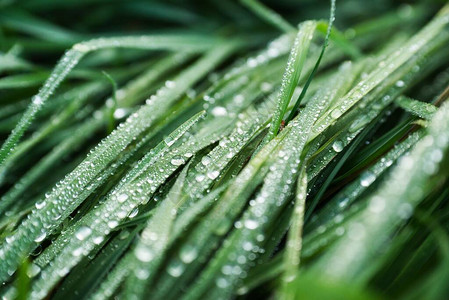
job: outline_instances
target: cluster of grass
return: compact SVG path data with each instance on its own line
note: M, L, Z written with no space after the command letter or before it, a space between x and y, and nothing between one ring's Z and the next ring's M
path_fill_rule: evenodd
M449 102L449 5L438 1L419 1L409 4L387 1L295 1L101 1L7 1L0 1L0 134L3 141L0 151L0 293L3 299L170 299L445 299L449 298Z

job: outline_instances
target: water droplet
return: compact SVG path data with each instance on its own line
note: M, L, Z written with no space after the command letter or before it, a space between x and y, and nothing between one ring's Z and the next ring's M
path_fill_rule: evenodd
M199 174L195 176L195 180L198 182L202 182L205 178L206 177L202 174Z
M128 218L132 219L130 218L133 218L138 214L139 210L138 208L134 208L136 209L132 210L128 217Z
M227 115L227 111L225 107L219 106L217 106L213 108L211 112L212 114L213 115L217 117L221 116L225 116Z
M83 240L87 238L92 232L91 228L86 226L82 226L75 234L76 238L82 241Z
M128 199L128 195L126 194L120 194L117 199L118 199L119 202L122 203L126 201Z
M29 269L28 267L27 273L28 277L32 278L33 277L40 273L41 269L39 266L33 263L31 263Z
M37 238L36 236L36 239L34 241L39 243L43 241L46 237L46 232L41 233Z
M149 276L149 271L145 269L139 268L135 270L134 273L138 279L142 280L146 280Z
M33 97L32 102L37 105L41 105L43 103L43 99L38 95L37 95Z
M104 238L103 236L98 236L93 238L93 243L97 245L101 244L103 242Z
M360 182L362 186L367 187L375 181L376 177L373 173L368 171L368 172L363 173L361 177L361 181Z
M218 171L212 171L207 173L207 177L208 177L213 180L217 178L219 176L220 172Z
M168 136L164 139L164 143L165 142L167 146L169 146L173 145L176 140L171 137L172 136Z
M399 217L403 219L407 219L411 216L413 212L413 208L411 204L409 203L402 203L399 207L398 212L397 212Z
M42 209L46 204L46 202L44 201L39 201L41 202L37 202L36 201L35 206L37 209Z
M118 226L118 221L114 220L112 220L107 223L107 224L109 228L113 229Z
M190 245L186 245L181 249L180 256L181 260L185 263L188 264L195 260L197 258L198 254L197 249L194 247Z
M252 230L252 229L256 229L258 226L259 225L257 221L250 219L248 219L244 221L244 226L249 229Z
M201 163L206 166L209 164L210 164L211 160L209 156L203 156L201 160Z
M394 84L398 87L404 87L405 84L404 81L400 80L398 81Z
M141 261L143 262L147 262L151 261L154 257L154 253L149 249L144 246L140 246L142 245L139 246L138 245L134 251L135 256Z
M335 140L332 146L332 147L335 152L341 152L343 150L344 146L343 142L339 140Z
M378 196L376 196L372 198L370 202L369 207L372 212L379 213L383 211L386 205L385 200L382 198Z
M15 240L15 236L11 236L13 235L9 236L8 236L5 238L6 242L6 243L10 244Z
M83 248L82 247L78 247L80 248L75 248L77 249L73 250L72 255L76 257L80 256L83 252Z
M253 244L251 242L247 241L243 243L242 247L245 251L249 251L253 250Z
M245 100L243 95L239 94L238 94L234 96L233 99L234 103L238 105L241 105L243 102Z
M165 82L165 86L168 88L173 88L177 85L176 84L174 81L168 80Z
M177 166L179 166L185 163L185 161L182 157L178 156L177 156L172 159L171 160L171 164Z
M127 110L123 108L119 108L114 111L113 115L115 119L120 119L126 116L127 112Z
M335 119L339 118L342 114L342 111L340 109L336 108L337 109L332 110L331 115L331 117Z
M169 274L173 277L177 277L181 276L184 271L185 266L182 263L175 261L168 266L167 270L168 274Z
M217 287L221 288L225 288L229 286L229 282L225 278L221 277L217 279L216 282Z

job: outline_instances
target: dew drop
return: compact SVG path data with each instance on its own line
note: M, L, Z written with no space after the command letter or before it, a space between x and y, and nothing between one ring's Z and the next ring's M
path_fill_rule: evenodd
M142 280L146 280L149 276L150 275L148 271L148 270L140 268L137 268L134 272L134 273L138 279Z
M259 225L257 221L250 219L248 219L244 221L244 226L249 229L252 230L252 229L256 229L258 226Z
M165 86L168 88L173 88L177 85L176 84L174 81L168 80L165 82Z
M149 249L143 246L137 246L134 252L136 257L141 261L143 262L147 262L151 261L154 257L154 253Z
M404 87L405 84L404 81L400 80L398 81L394 84L398 87Z
M175 140L175 138L174 140L171 136L167 136L164 140L165 144L168 146L170 146L174 144Z
M81 241L86 239L92 232L91 228L86 226L82 226L75 234L76 238Z
M39 201L41 202L36 202L35 205L36 209L42 209L46 204L46 202L44 201Z
M221 116L225 116L227 115L227 111L225 107L219 106L217 106L213 108L211 112L212 114L213 115L217 117Z
M28 267L27 273L28 277L32 278L33 277L40 273L41 269L39 266L33 263L31 263L29 269Z
M130 218L133 218L138 214L139 210L138 208L134 208L136 209L132 210L128 217L128 218L132 219Z
M34 241L39 243L43 241L46 237L46 232L41 233L37 238L36 236L36 239Z
M181 260L185 263L188 264L195 260L197 258L198 254L198 252L196 248L190 245L187 245L181 249L180 256Z
M93 238L93 243L97 245L101 244L103 242L104 238L102 236L98 236Z
M180 277L184 271L185 266L182 263L178 262L174 262L170 264L167 269L168 274L169 274L173 277Z
M342 114L341 110L337 108L333 110L332 110L331 114L330 114L332 118L336 119L340 117Z
M118 221L114 220L112 220L107 223L107 224L109 228L113 229L118 226Z
M211 160L209 156L203 156L201 160L201 163L206 166L210 164Z
M37 105L41 105L43 103L43 99L38 95L37 95L33 97L32 102Z
M181 157L179 156L177 156L172 159L171 160L171 164L175 166L179 166L185 163L185 160Z
M76 257L80 256L83 252L83 248L82 247L78 247L80 248L75 248L77 249L73 250L72 255Z
M225 278L221 277L217 279L216 282L217 287L221 288L225 288L229 286L229 282Z
M335 152L341 152L343 150L344 146L342 141L338 140L337 140L333 143L332 147Z
M360 183L361 183L362 186L367 187L375 181L376 177L373 173L368 171L363 174L362 174Z
M219 176L220 172L218 171L212 171L207 173L207 177L213 180L217 178Z
M117 199L118 199L119 202L122 203L126 201L128 199L128 195L126 194L120 194Z
M202 182L205 178L206 177L202 174L199 174L195 176L195 180L198 182Z

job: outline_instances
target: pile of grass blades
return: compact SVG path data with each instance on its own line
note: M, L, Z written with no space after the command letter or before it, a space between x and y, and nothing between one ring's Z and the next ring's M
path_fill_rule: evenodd
M449 4L435 0L415 1L409 4L386 0L306 1L172 1L73 1L0 1L0 136L3 141L0 151L0 294L3 299L322 299L449 299L449 101Z

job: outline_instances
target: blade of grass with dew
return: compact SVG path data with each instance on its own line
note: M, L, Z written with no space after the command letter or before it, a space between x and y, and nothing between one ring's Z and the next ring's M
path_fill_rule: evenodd
M263 144L268 142L274 138L278 133L282 120L286 112L287 108L299 79L313 35L316 27L316 22L309 21L301 24L290 53L285 72L283 77L278 99L278 104L272 119L269 130L266 136L265 141Z
M439 167L443 167L445 162L444 158L447 153L448 143L447 130L449 126L449 106L446 102L435 115L428 129L428 133L415 147L408 156L402 158L389 177L389 180L384 183L385 188L381 189L370 198L368 207L357 220L353 221L348 234L332 251L328 251L316 269L324 263L331 267L324 271L324 275L334 278L338 276L339 280L353 280L353 282L362 283L365 278L360 271L366 264L366 260L384 243L389 233L409 216L408 212L414 208L428 192L442 180L436 180L431 177ZM356 239L347 242L351 231L358 228L364 232ZM442 178L448 177L441 173ZM342 250L345 254L341 256ZM384 205L388 201L388 206ZM370 241L365 242L368 238Z
M223 187L214 190L198 201L198 203L190 208L175 219L172 232L170 235L170 243L179 238L187 227L202 213L209 208L210 205L217 200L221 193L225 190L226 186L221 186ZM134 253L128 253L118 264L108 276L107 280L103 282L100 288L92 295L92 299L100 300L109 298L112 294L125 279L132 270L131 265L131 261L134 261ZM151 269L146 271L151 272Z
M54 258L51 264L48 264L46 268L42 270L41 277L33 284L31 298L40 298L45 296L48 291L59 280L69 272L72 267L76 265L81 258L89 254L93 248L102 243L105 237L140 204L147 202L151 193L155 191L157 186L161 184L171 174L177 169L178 165L172 165L172 168L166 168L171 164L170 159L167 165L166 159L161 159L184 133L199 120L203 113L199 113L186 123L169 137L173 143L168 146L164 140L156 148L140 161L141 163L135 167L128 177L128 182L117 186L103 202L94 209L90 211L74 226L62 236L58 238L67 240L61 242L64 246ZM149 178L144 175L142 179L139 178L141 173L148 169L147 164L155 170L164 169L163 173L158 174L149 170ZM100 216L110 216L105 218L100 222L92 222ZM148 187L141 184L150 180L153 183ZM41 279L45 277L45 281Z
M180 292L180 288L188 281L189 281L201 264L198 260L180 259L184 256L180 253L192 253L192 248L196 257L207 257L212 251L217 238L225 234L230 228L235 217L239 215L248 198L261 182L268 171L268 166L265 165L270 156L278 145L277 140L260 149L262 150L256 155L231 183L223 195L209 213L203 217L203 222L198 224L191 229L188 240L183 243L177 250L178 255L172 258L168 268L172 267L181 268L185 272L176 276L165 276L160 279L154 294L155 298L170 296ZM179 286L175 291L173 283L175 280Z
M211 48L213 43L210 39L199 36L194 36L190 37L186 36L142 36L138 37L102 38L76 44L66 53L54 69L52 73L37 95L33 97L30 105L15 128L0 149L0 166L13 150L19 140L30 125L36 114L58 86L81 59L85 55L89 52L95 51L99 49L123 47L130 48L154 50L160 49L177 50L181 46L184 50L199 51Z
M93 119L81 126L75 131L71 137L60 144L54 149L23 176L20 181L15 184L8 192L3 195L0 201L0 214L4 214L6 210L10 211L9 206L13 203L19 201L18 197L26 192L31 185L37 182L42 175L60 161L60 159L70 151L74 151L83 144L83 141L100 128L101 123L98 119Z
M434 105L424 102L412 99L405 97L399 97L395 102L398 106L410 113L426 120L430 120L433 116L437 109Z
M112 199L120 191L126 190L137 178L146 172L149 166L154 165L155 161L155 157L159 157L168 151L169 147L172 147L173 143L180 139L182 135L196 123L204 114L200 112L178 128L168 136L155 147L143 158L134 166L132 170L127 173L118 184L114 187L113 191L109 193L112 200L109 201L114 201L117 199ZM75 235L77 230L81 230L84 225L77 224L72 226L50 245L35 261L41 268L49 264L68 244L68 237ZM102 208L98 207L95 209L105 209L107 199L101 203ZM90 192L91 188L90 187L86 189ZM119 219L123 219L127 214ZM118 223L116 220L114 223Z
M300 256L302 245L302 229L304 225L304 219L305 203L307 192L307 175L305 167L301 167L296 189L295 201L290 229L288 233L286 251L285 249L284 268L285 270L282 277L282 287L280 288L279 295L280 299L295 299L295 296L292 292L291 283L296 277L298 272L300 261Z
M150 272L160 264L161 259L161 255L166 248L169 242L171 232L178 208L186 198L182 195L189 164L183 170L177 179L174 185L167 196L157 208L140 236L139 242L134 248L134 259L130 264L133 271L127 279L126 283L125 292L123 296L127 298L141 298L145 294L146 288L154 276L154 272Z
M103 280L109 272L113 265L126 253L139 231L141 231L143 226L141 225L128 230L124 230L119 233L103 248L97 253L93 259L88 258L82 263L77 266L63 282L54 297L54 299L66 299L74 294L89 295Z
M316 228L325 223L327 227L332 227L333 224L328 222L334 217L337 222L337 215L355 202L360 196L365 191L382 175L393 165L395 161L405 153L423 137L425 131L421 130L412 134L404 141L397 145L373 165L359 175L352 183L348 185L340 192L324 207L320 211L316 218L311 221L306 229Z
M164 59L150 70L122 89L118 94L118 102L120 109L131 106L139 98L135 98L145 87L153 82L157 77L166 72L179 63L181 63L191 55L187 54L181 53L167 56L168 61ZM27 140L26 147L19 145L13 155L7 161L11 161L12 157L15 157L33 145L33 144L53 130L57 128L57 125L63 122L66 118L70 116L74 109L70 109L56 121L52 119L47 129L42 129L40 135L34 136L32 140ZM95 85L99 84L92 84L92 90L85 90L85 88L75 89L64 94L62 97L66 97L70 99L78 96L82 98L78 101L77 100L75 106L80 107L86 99L87 96L93 92L97 92L97 90L101 89L101 85L98 86L99 89L95 89ZM104 119L107 115L103 112L101 114L96 112L94 118L97 119L101 115ZM102 125L99 122L90 120L89 123L95 123L94 127L97 128ZM94 132L94 130L89 130L86 132ZM5 205L0 203L0 208ZM5 164L2 169L6 168ZM84 138L88 138L87 134ZM82 96L79 95L80 92Z
M329 23L322 48L317 60L301 91L301 93L295 103L289 115L285 120L286 124L291 120L292 120L302 101L315 74L319 66L324 54L327 47L332 28L335 17L335 4L336 0L331 0L331 5L330 12Z
M447 14L449 14L449 6L446 6L430 23L408 41L400 50L396 51L389 57L383 63L384 68L376 70L364 79L346 95L339 101L339 105L332 110L327 112L318 122L318 125L313 135L314 137L334 123L336 119L344 113L378 85L390 75L405 63L421 49L442 33L444 33L444 28L448 22Z
M159 94L152 97L139 111L132 115L95 148L81 164L59 184L45 200L46 205L39 210L33 210L29 218L23 222L17 233L13 243L4 246L5 257L9 257L0 263L0 277L3 281L8 277L7 270L11 270L18 263L19 257L29 252L36 244L35 239L39 240L58 225L79 203L73 201L82 188L88 184L105 166L132 141L135 136L151 125L151 119L155 119L176 99L207 72L236 49L234 44L228 44L207 54L193 66L182 73L173 81L177 89L165 87L160 90ZM48 216L47 211L55 210ZM75 190L67 194L66 190ZM41 228L35 224L42 224ZM28 237L22 240L21 236Z
M16 146L15 151L10 154L0 167L0 174L4 174L0 178L4 180L4 175L14 162L46 137L66 123L92 96L101 92L106 86L102 83L92 83L84 86L79 89L65 93L63 97L67 97L74 100L68 105L68 107L58 114L54 114L51 119L36 132L34 133L32 137L21 143Z
M430 45L421 55L416 56L404 66L394 73L396 76L389 79L382 83L367 97L363 98L363 101L355 109L351 110L336 122L333 127L329 128L330 134L337 134L334 141L339 143L338 148L343 149L361 131L364 126L370 122L402 92L403 86L398 86L395 84L399 79L406 84L410 84L437 66L429 63L428 53L434 51L434 47L441 48L441 42L448 38L443 36L443 40L438 40L434 45ZM314 160L309 171L309 178L314 178L318 173L337 153L334 148L334 144L327 144ZM334 117L339 118L341 115L337 103L329 110L338 112ZM316 138L313 134L311 138Z
M292 187L297 178L298 167L300 163L301 155L308 139L308 135L311 131L314 123L318 119L329 97L317 97L314 101L310 102L302 112L283 130L279 136L267 145L275 143L280 139L280 146L269 164L270 168L265 178L261 190L256 197L255 202L243 215L240 222L243 226L237 227L213 259L203 272L199 281L184 297L188 299L199 297L206 293L211 297L225 298L231 292L231 288L235 286L238 279L239 274L229 273L223 274L222 269L223 265L238 266L241 271L246 271L251 260L248 255L258 251L260 242L258 237L262 236L270 216L274 216L291 195ZM236 259L241 256L245 257L245 262L240 262ZM212 278L216 278L216 285L211 284ZM263 220L259 220L261 215L267 216Z

